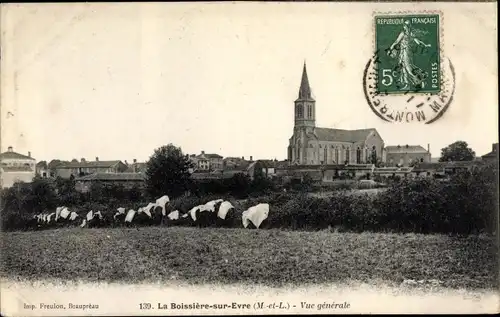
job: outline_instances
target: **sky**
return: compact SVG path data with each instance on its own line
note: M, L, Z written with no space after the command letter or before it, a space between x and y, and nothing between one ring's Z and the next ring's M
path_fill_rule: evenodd
M286 159L288 142L293 132L293 102L297 98L303 64L306 60L309 80L316 103L316 126L343 129L376 128L387 145L430 145L432 156L439 157L441 148L458 140L465 140L478 156L488 153L493 143L498 141L497 52L497 29L496 3L240 3L226 3L3 4L1 8L1 153L12 145L16 152L25 154L29 151L36 160L64 159L147 160L155 148L170 143L180 146L185 154L216 153L225 156ZM373 53L372 13L393 11L440 10L443 14L443 54L454 63L456 74L456 89L453 102L441 119L429 125L384 122L371 111L364 97L362 81L364 68Z

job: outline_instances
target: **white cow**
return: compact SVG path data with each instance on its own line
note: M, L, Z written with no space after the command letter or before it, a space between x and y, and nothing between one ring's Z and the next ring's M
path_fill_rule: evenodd
M100 210L96 212L95 212L92 218L92 219L97 216L98 216L101 221L103 218L101 211Z
M82 224L80 226L81 228L85 227L87 221L85 220L87 219L83 219Z
M228 201L223 201L220 206L218 211L217 216L221 219L225 219L227 214L229 210L230 209L235 207Z
M117 213L115 213L114 218L116 221L116 217L120 215L125 214L125 209L126 208L120 207L118 208L117 209Z
M57 207L56 210L55 221L56 221L60 218L61 214L61 211L66 207L64 206L60 207Z
M87 221L91 221L93 218L93 212L92 210L87 213L86 218Z
M268 216L269 212L269 204L265 203L262 203L252 207L242 213L242 219L243 225L246 229L250 222L254 224L256 228L260 228L259 227L262 223Z
M127 214L125 218L125 222L127 222L131 223L136 213L136 211L132 209L130 209Z
M167 217L171 220L178 220L179 218L179 211L177 210L174 211L169 213Z
M56 213L52 213L48 215L47 218L47 223L50 223L51 221L52 216L55 216Z
M162 215L165 216L166 216L166 204L170 202L169 197L166 195L164 195L156 200L156 202L155 206L158 206L162 208Z
M203 205L202 206L200 209L200 211L207 211L214 212L215 210L215 205L218 203L223 201L223 199L218 199L216 200L210 201Z
M70 216L70 220L73 221L78 217L78 214L75 212L71 212Z
M62 209L60 211L60 217L64 219L67 219L71 212L69 211L67 207L62 207Z
M197 210L201 210L201 208L205 205L200 205L193 207L188 213L191 217L194 220L192 221L196 221L196 212Z
M151 211L151 209L156 207L157 205L154 203L147 203L149 204L145 207L141 207L137 212L137 213L141 213L143 212L150 218L152 218Z

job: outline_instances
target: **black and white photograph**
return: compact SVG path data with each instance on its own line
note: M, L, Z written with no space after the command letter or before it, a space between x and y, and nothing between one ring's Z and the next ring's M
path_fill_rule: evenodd
M344 1L332 2L261 2L2 3L0 9L0 226L0 311L3 316L207 315L434 313L499 313L499 247L497 2L394 2Z

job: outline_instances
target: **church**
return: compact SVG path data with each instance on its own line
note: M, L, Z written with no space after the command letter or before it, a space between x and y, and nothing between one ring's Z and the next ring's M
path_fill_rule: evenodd
M298 97L294 103L294 128L292 137L289 139L288 154L288 161L290 165L303 165L368 164L385 161L384 152L384 142L375 128L354 130L347 130L316 127L316 102L312 96L307 74L306 65L304 62L301 82L299 90Z

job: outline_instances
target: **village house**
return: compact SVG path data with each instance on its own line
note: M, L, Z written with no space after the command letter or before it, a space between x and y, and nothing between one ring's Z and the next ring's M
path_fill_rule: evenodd
M46 161L41 161L36 164L36 175L42 177L42 178L46 178L49 177L50 174L48 169L48 165Z
M246 169L251 162L253 161L253 157L251 155L249 159L250 160L246 160L244 156L240 157L227 157L223 159L223 169L225 170L240 169Z
M261 175L267 177L272 177L276 175L276 168L277 160L256 160L248 165L247 170L247 172L251 179L253 180L256 174L256 173L261 172Z
M86 161L83 157L79 162L75 159L70 162L64 161L50 161L49 166L50 173L52 177L60 177L68 179L72 177L79 177L91 174L98 173L121 173L125 172L129 168L123 162L119 160L105 161L100 161L98 157L96 157L95 161Z
M0 188L7 188L12 187L15 182L24 182L28 183L32 181L36 174L36 161L33 157L32 159L30 151L27 156L13 151L13 146L9 146L7 152L1 153L0 156Z
M195 170L202 171L209 171L222 170L224 165L223 164L223 157L217 154L207 154L202 150L200 155L192 155L188 156L195 166Z
M481 160L487 163L492 162L497 162L497 164L499 159L498 148L498 143L494 143L493 145L492 143L492 151L482 156L481 155Z
M129 164L127 163L129 162L125 161L125 165L127 166L127 170L124 172L131 173L143 173L145 172L147 168L147 164L143 162L137 162L137 160L135 159L133 159L133 163Z
M135 186L140 188L144 187L145 183L145 177L143 173L131 173L123 172L119 173L110 172L106 173L96 173L79 177L75 179L75 189L80 192L84 193L90 191L92 185L98 182L105 184L111 184L124 186L124 187L129 189Z
M427 150L419 145L408 145L386 146L386 166L402 166L406 167L414 165L417 163L431 163L431 153L429 152L430 148L428 143Z
M419 163L413 168L412 173L417 177L445 177L457 173L457 172L470 171L484 164L484 162L480 161L448 161L450 162L426 163Z

